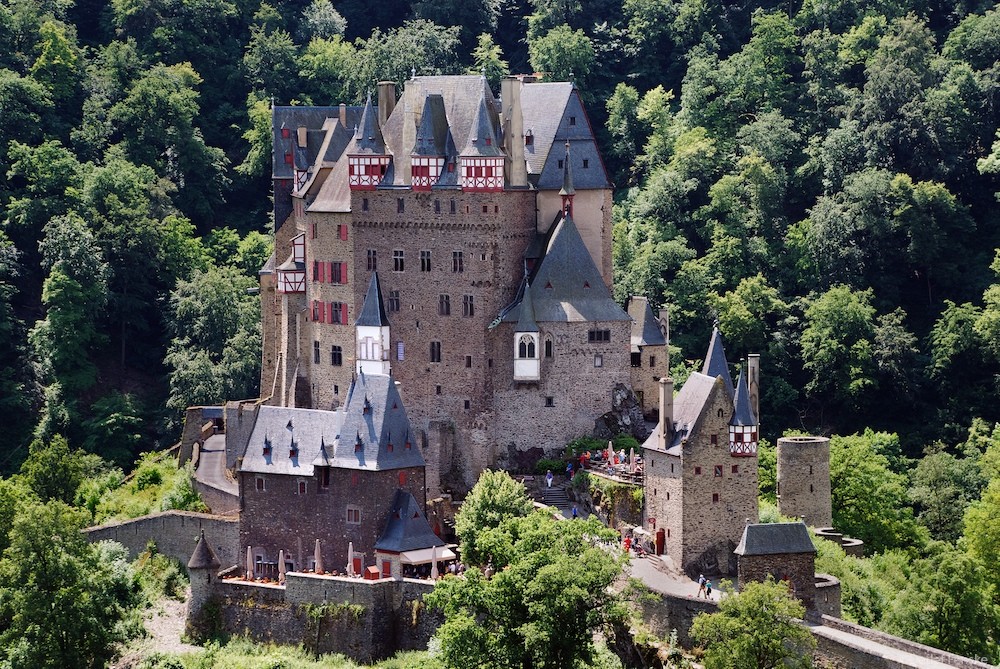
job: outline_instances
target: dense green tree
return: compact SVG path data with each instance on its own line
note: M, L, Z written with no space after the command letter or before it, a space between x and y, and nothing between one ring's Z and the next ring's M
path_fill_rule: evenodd
M832 437L830 448L832 497L834 525L846 535L863 539L868 550L878 553L887 549L920 545L924 539L923 533L914 520L912 509L907 503L907 476L892 470L893 458L880 446L885 444L884 435L868 431L860 435ZM898 438L894 445L898 449Z
M911 473L910 500L917 506L917 518L929 531L932 538L953 543L959 539L962 533L962 518L969 503L978 499L985 482L980 472L978 453L958 457L943 450L929 452L919 460Z
M426 20L441 26L456 26L460 28L459 37L462 51L467 54L474 49L480 35L492 33L496 27L501 5L500 0L413 0L412 9L415 18Z
M32 442L28 457L22 465L19 476L20 482L42 502L56 500L69 504L73 503L78 489L84 478L83 452L71 450L66 439L60 435L55 435L47 443L37 440Z
M1000 512L1000 478L994 478L989 482L980 499L972 502L966 510L963 520L963 541L969 553L984 564L990 564L1000 550L1000 526L995 522ZM1000 577L994 569L990 573L994 587L1000 587Z
M510 66L504 58L501 47L495 43L492 36L488 33L483 33L478 36L476 48L472 51L473 65L470 72L484 74L489 82L492 89L498 92L501 79L510 74Z
M456 517L456 533L462 543L462 560L467 564L484 566L491 557L484 548L479 545L479 537L488 530L497 528L506 518L525 516L532 510L532 504L523 485L512 479L506 472L487 470L480 475L479 480L467 497Z
M145 413L134 395L115 392L96 400L90 408L90 417L83 422L83 428L87 434L82 446L86 451L97 454L121 467L127 467L133 463L141 448L145 430Z
M254 26L243 59L243 65L255 96L264 99L275 99L283 104L290 103L296 87L297 62L298 48L287 31L282 29L269 30L261 26Z
M786 584L769 579L762 583L748 583L741 592L725 597L719 602L719 613L697 615L691 630L692 636L707 648L704 659L706 669L734 669L738 668L777 669L784 667L807 667L811 665L811 651L816 645L811 633L799 622L805 612L803 606L793 598Z
M575 31L565 24L553 28L542 35L529 40L528 46L532 66L534 70L545 74L546 78L553 81L574 80L580 82L586 81L595 62L595 52L591 39L580 29Z
M624 560L601 544L618 536L595 519L559 522L543 511L521 516L516 507L495 508L496 526L480 528L476 545L489 544L496 572L489 576L478 567L471 567L462 578L446 577L425 600L429 606L444 610L445 621L437 633L446 667L480 666L487 657L491 666L515 669L544 666L587 667L594 654L594 632L607 629L610 623L619 619L623 612L610 586L621 573ZM467 545L463 540L463 560Z
M437 74L452 71L458 59L459 26L443 27L426 20L412 20L404 23L401 27L384 32L377 28L368 39L358 43L358 53L355 68L352 73L351 86L361 100L380 80L394 81L399 85L408 79L414 71L418 74Z
M9 545L0 562L0 646L3 659L9 666L60 669L64 667L101 668L114 656L115 644L135 635L141 627L134 612L141 599L139 587L124 548L117 544L89 545L81 531L86 515L56 500L45 504L27 504L19 510L9 531Z
M301 40L306 43L315 38L324 39L332 39L336 36L343 36L347 28L347 21L337 10L329 0L312 0L308 6L302 11L299 32Z

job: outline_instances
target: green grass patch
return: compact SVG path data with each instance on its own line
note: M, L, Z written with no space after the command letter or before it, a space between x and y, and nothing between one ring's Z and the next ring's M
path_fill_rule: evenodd
M139 459L135 471L117 487L103 490L92 509L95 524L116 520L124 520L171 509L206 512L207 508L201 501L193 487L191 465L179 469L172 454L162 451L143 454Z

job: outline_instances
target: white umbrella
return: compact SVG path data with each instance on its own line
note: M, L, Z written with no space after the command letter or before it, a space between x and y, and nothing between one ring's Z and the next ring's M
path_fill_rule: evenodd
M612 460L614 451L613 442L609 439L608 445L605 451L605 459L610 463Z
M630 449L629 459L630 473L634 473L636 469L636 455L634 447Z
M431 574L431 578L436 580L439 575L437 561L437 546L432 547L432 551L431 558L432 556Z
M314 557L314 563L315 561L314 569L315 573L322 574L324 570L322 559L321 550L320 540L317 538L315 542Z
M350 576L355 576L353 561L354 563L354 555L353 542L349 542L348 550L347 555L347 574Z
M247 580L252 580L254 577L254 566L252 556L252 548L248 544L246 552L246 576Z
M280 584L285 582L286 567L285 569L285 554L283 549L279 550L278 563L278 580Z

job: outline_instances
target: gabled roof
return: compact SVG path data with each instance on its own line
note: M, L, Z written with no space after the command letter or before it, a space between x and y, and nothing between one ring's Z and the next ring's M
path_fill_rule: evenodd
M259 409L243 458L241 471L306 476L312 476L322 448L328 453L344 419L343 411L327 411L262 405ZM295 457L291 456L293 442Z
M579 233L571 216L560 217L544 254L527 289L531 294L536 322L626 321L631 319L613 299ZM514 323L521 312L512 308L501 320Z
M749 392L744 372L741 368L735 392L734 407L734 414L729 425L738 426L753 426L757 425L757 419L750 404Z
M716 386L717 379L694 371L688 378L675 398L674 403L674 427L672 447L679 447L680 443L695 431L713 390Z
M712 338L702 370L703 374L713 377L722 376L732 397L733 392L733 384L730 373L723 342L722 336L716 324L713 330Z
M378 470L421 467L425 464L394 381L390 376L360 373L352 384L344 408L344 420L334 446L333 467Z
M385 528L375 545L375 549L392 552L400 552L446 545L439 537L435 535L412 494L401 489L397 489Z
M420 122L417 128L415 142L412 151L412 155L429 156L441 156L445 155L448 130L448 124L443 96L439 94L428 94L425 98Z
M372 103L371 93L369 93L358 128L354 134L354 141L348 150L349 155L383 155L387 152L382 133L378 123L377 113Z
M741 540L734 553L742 556L816 553L815 547L811 540L806 526L800 522L791 523L751 524L746 526Z
M469 137L460 155L464 157L496 157L504 155L498 143L493 121L486 106L486 100L480 99L476 112L475 119L471 127Z
M571 158L575 190L610 188L610 183L591 126L578 93L570 82L524 83L521 90L522 116L525 130L533 135L532 145L525 145L525 156L528 164L529 182L541 189L556 190L562 186L563 170L558 163L564 156L557 146L569 141L572 146Z
M649 346L659 346L666 345L666 340L659 326L659 322L653 313L647 298L640 296L630 296L627 306L627 312L633 320L631 332L631 350L634 354L640 351L640 347Z
M294 171L293 165L285 162L285 153L291 153L296 164L302 162L311 163L319 153L324 140L323 126L327 118L338 117L340 112L339 107L323 106L319 107L307 106L274 106L272 110L272 179L291 179ZM301 127L307 128L307 140L303 155L297 155L297 129ZM358 108L349 107L349 115ZM286 137L282 136L283 129L288 131Z
M190 559L187 564L188 569L219 569L222 564L206 539L204 530L202 530L198 541Z
M517 323L515 327L515 332L538 332L539 329L535 319L530 287L526 278L523 284L523 297L519 307L519 314Z
M388 326L389 322L383 300L378 277L377 272L373 272L366 294L365 299L355 324L357 326L368 326L379 327Z

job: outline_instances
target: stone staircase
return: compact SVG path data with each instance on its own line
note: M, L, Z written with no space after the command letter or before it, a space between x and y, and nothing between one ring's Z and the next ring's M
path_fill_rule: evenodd
M571 508L572 504L567 496L564 486L558 485L554 485L551 489L543 485L541 489L542 497L541 501L545 504L563 510Z

